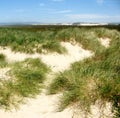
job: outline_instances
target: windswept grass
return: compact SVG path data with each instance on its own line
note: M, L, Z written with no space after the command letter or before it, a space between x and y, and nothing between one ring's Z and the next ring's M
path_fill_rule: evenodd
M60 45L60 41L75 41L80 43L81 45L82 43L83 48L91 50L95 52L95 53L99 53L103 51L105 49L100 43L97 39L106 37L109 38L114 38L118 34L116 30L111 30L104 28L85 28L87 27L78 28L70 27L72 28L59 29L40 31L32 31L19 29L9 28L0 28L0 46L9 46L14 51L18 51L28 53L36 53L34 52L42 53L42 48L46 49L49 53L50 51L54 52L63 53L66 51L65 48ZM101 50L98 49L100 48Z
M56 32L50 31L43 31L45 32L40 31L36 32L29 31L25 31L18 29L7 28L3 28L3 30L1 27L0 32L0 46L7 46L11 47L12 50L15 51L23 52L28 53L36 53L34 52L42 53L42 50L43 48L47 50L48 51L56 52L60 53L64 53L65 49L65 48L60 45L60 41L59 43L55 38Z
M105 102L111 102L113 105L113 111L117 109L116 118L120 117L120 53L119 55L120 49L120 33L116 31L113 30L113 32L111 31L108 32L108 30L104 29L104 31L107 31L107 34L106 32L99 34L94 34L102 37L106 37L111 36L112 39L111 44L109 48L105 49L104 50L102 46L98 46L99 44L98 42L96 43L95 39L92 40L92 38L87 38L87 42L83 41L82 44L84 42L86 46L88 43L87 49L90 45L90 48L94 50L94 47L99 48L96 50L98 50L94 57L78 62L75 63L71 65L71 69L58 74L57 76L51 84L49 89L49 93L54 94L59 92L63 92L63 96L61 99L60 110L62 110L68 106L69 105L77 104L82 107L85 109L83 110L89 111L90 106L96 102L98 100L102 100L104 105ZM94 33L98 32L98 28L96 32L96 30L92 33ZM92 43L93 41L93 46L91 45Z
M42 84L46 77L46 74L49 70L47 66L40 61L40 59L26 59L25 61L17 63L15 63L10 72L11 79L9 80L3 81L5 80L0 81L0 107L7 109L12 108L10 107L15 106L16 108L16 105L23 101L25 97L33 97L40 93L42 86Z

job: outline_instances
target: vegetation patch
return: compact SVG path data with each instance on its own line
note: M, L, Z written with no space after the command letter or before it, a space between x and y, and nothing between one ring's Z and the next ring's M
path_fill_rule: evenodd
M25 97L34 97L41 92L42 84L46 77L46 74L49 70L49 68L44 64L38 58L36 59L26 59L26 60L22 62L16 63L12 66L12 68L10 72L11 79L7 81L2 80L1 82L0 80L0 107L8 109L12 107L12 106L16 106L19 102L22 102Z
M74 41L81 44L84 49L90 50L94 52L95 56L72 64L70 69L66 71L59 73L56 77L51 84L49 88L49 93L54 94L59 92L63 92L63 95L60 101L61 102L60 106L60 110L62 110L68 106L74 104L78 104L78 106L82 106L86 111L89 111L90 106L94 104L98 100L102 100L104 105L105 102L111 102L113 106L113 112L116 111L116 117L120 118L120 53L119 55L120 49L120 32L112 28L111 30L107 28L103 27L67 27L57 28L59 27L51 28L49 25L48 29L44 27L43 29L35 28L37 29L31 28L10 28L4 27L6 28L0 28L0 46L9 46L14 51L18 51L28 53L36 53L34 52L42 53L42 49L47 50L47 52L53 52L64 53L66 50L59 43L63 41L66 42L66 41L70 42ZM12 106L16 106L19 102L21 103L25 97L33 97L39 93L41 89L43 81L45 80L45 74L49 71L48 67L44 64L38 59L27 59L23 62L15 63L11 68L10 75L11 79L6 81L2 79L0 81L0 107L8 109ZM106 48L102 46L99 40L100 38L104 39L106 38L110 38L110 47ZM5 57L3 54L0 54L0 67L4 67L4 62L6 65Z
M0 68L2 68L8 65L7 64L6 58L4 54L0 54Z
M84 110L89 111L90 106L96 103L94 102L98 100L103 100L103 104L106 102L111 102L113 105L113 111L117 109L116 117L120 117L120 67L120 54L119 56L120 48L120 33L116 31L113 30L113 33L110 29L109 34L108 31L100 34L98 34L98 30L97 29L92 33L96 33L96 35L102 37L106 37L111 36L112 40L111 39L110 47L105 49L104 50L102 46L97 46L100 44L96 41L88 38L87 40L89 39L88 43L86 42L84 46L88 44L87 49L89 46L89 49L96 50L95 56L91 58L83 60L84 61L77 62L71 65L71 69L58 74L56 78L51 84L49 89L49 93L54 94L62 91L63 92L63 96L60 101L61 102L60 106L60 110L62 110L68 106L68 105L72 105L76 103L81 106L84 107ZM86 41L83 39L84 41L81 41L82 43ZM102 30L104 29L100 29L100 31ZM97 50L94 48L98 48ZM81 39L82 40L82 36Z
M0 46L9 46L14 51L18 51L28 53L36 53L34 52L42 53L42 48L46 49L49 53L50 51L54 52L63 53L66 51L64 47L61 46L60 41L72 41L74 38L74 41L79 42L81 45L82 43L83 48L87 49L92 50L96 53L102 52L105 48L105 47L101 45L99 41L96 39L100 38L104 38L106 37L112 39L116 36L116 37L118 36L118 32L115 30L110 30L106 28L97 28L99 27L94 28L82 27L81 28L77 27L61 28L62 29L55 27L57 28L52 29L52 28L44 31L37 29L34 32L34 27L30 30L29 28L25 30L24 28L24 30L21 28L12 28L8 27L10 28L0 28ZM100 51L99 49L100 47Z
M3 46L7 46L11 47L11 48L13 51L29 53L36 53L34 52L42 53L42 50L43 48L48 50L49 51L55 52L62 53L65 51L64 47L61 46L59 42L55 39L56 32L50 31L40 31L36 32L32 31L26 31L28 30L24 31L19 29L5 28L0 28L0 45Z
M54 52L56 49L56 53L57 52L61 54L67 52L67 50L59 44L61 43L57 41L52 40L54 41L49 42L51 41L49 41L42 45L42 48L47 50L49 52Z

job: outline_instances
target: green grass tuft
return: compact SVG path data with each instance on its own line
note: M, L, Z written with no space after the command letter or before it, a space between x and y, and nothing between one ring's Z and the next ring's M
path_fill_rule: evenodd
M48 41L44 44L42 46L43 49L45 49L50 52L54 52L54 50L59 53L61 53L59 54L67 52L65 48L60 45L60 42L56 41L58 40L54 40L52 41Z
M13 106L15 107L17 106L17 102L18 104L20 103L25 99L23 98L30 97L34 97L40 93L42 86L43 88L42 84L46 77L46 73L49 72L49 68L43 63L42 63L40 59L36 58L38 59L26 59L26 60L22 62L18 62L14 64L9 74L11 78L12 79L4 81L0 81L0 100L0 107L4 108L9 109Z

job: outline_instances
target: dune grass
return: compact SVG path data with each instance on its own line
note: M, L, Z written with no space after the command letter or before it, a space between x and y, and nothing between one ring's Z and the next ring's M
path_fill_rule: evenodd
M18 62L13 65L11 71L10 69L9 76L12 78L8 80L1 80L0 83L0 107L3 108L7 109L11 109L11 107L15 107L19 105L19 104L23 102L24 98L29 97L34 97L38 94L40 93L41 89L43 86L42 84L46 77L46 74L49 70L49 68L44 64L38 58L36 59L26 59L26 60L22 62Z
M55 38L55 32L51 31L35 31L37 32L27 31L26 29L26 31L18 29L6 28L1 28L0 31L0 45L3 46L7 46L11 47L12 50L15 51L23 52L28 53L36 53L34 52L42 53L42 50L43 48L50 52L51 51L53 52L64 53L65 49L65 48L60 45L60 41L59 43Z
M34 52L42 53L42 49L44 49L48 52L55 52L62 53L66 52L65 48L60 45L60 41L75 41L80 43L81 45L82 43L83 48L93 50L94 52L98 52L104 50L104 48L100 43L97 39L101 37L106 37L111 38L115 36L116 33L117 35L116 31L111 31L105 28L88 28L84 27L80 28L68 27L70 28L61 29L58 30L57 28L53 30L37 31L23 30L19 28L20 29L8 28L0 28L0 46L9 46L14 51L18 51L28 53L36 53ZM101 48L101 50L97 49L100 48Z
M90 106L98 100L102 100L104 105L105 102L111 102L113 106L113 110L117 110L116 117L120 118L120 58L119 54L120 50L120 32L116 30L111 30L103 27L99 28L98 27L90 28L83 27L81 28L72 27L70 28L65 28L57 30L58 29L51 30L39 31L25 30L10 28L0 28L0 46L9 46L14 51L18 51L28 53L32 53L36 52L41 53L43 49L49 52L53 52L64 53L65 50L60 44L61 41L66 41L70 42L74 41L81 44L83 48L93 51L95 54L95 56L76 63L72 64L70 69L60 73L57 76L53 81L50 86L49 91L50 94L54 94L59 92L63 92L63 95L60 101L61 103L59 108L62 110L68 106L74 104L78 104L78 106L82 106L86 111L89 111ZM43 82L45 78L45 74L50 70L38 59L28 59L22 62L14 64L10 72L11 80L7 81L0 81L0 107L8 108L16 105L20 102L26 97L33 97L39 93L41 89ZM111 38L110 47L106 49L105 47L100 44L98 38ZM0 60L5 60L3 55Z
M98 39L96 38L88 38L91 36L87 36L85 42L85 39L81 37L79 41L83 44L83 47L86 46L86 48L96 51L95 56L76 63L72 64L70 70L65 71L61 73L59 73L50 86L49 91L50 94L54 94L59 92L63 92L63 95L60 101L60 110L62 110L68 106L70 105L77 104L82 107L86 110L89 111L90 106L96 102L98 100L102 100L104 105L105 102L111 102L114 110L117 110L116 117L120 117L120 53L119 55L120 49L120 33L114 30L113 31L105 29L93 29L94 32L96 36L101 37L111 37L112 40L109 48L105 49L96 41L94 41ZM97 34L101 31L102 32L104 31L103 35L101 34L103 33ZM82 34L82 35L86 34L86 32ZM79 35L81 34L76 34ZM95 49L98 48L97 50Z
M51 41L49 41L44 44L43 44L42 48L47 50L47 52L54 52L55 51L61 54L67 52L67 50L59 44L61 43L57 41L52 40L54 41L49 42Z
M7 64L6 58L4 54L0 54L0 68L2 68L8 65Z

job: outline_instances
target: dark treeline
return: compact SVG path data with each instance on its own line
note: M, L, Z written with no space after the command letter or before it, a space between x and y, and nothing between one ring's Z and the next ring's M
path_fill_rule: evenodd
M88 29L93 28L101 28L102 27L110 29L115 29L119 31L120 31L120 25L107 25L93 26L84 26L70 25L66 26L68 25L12 25L8 26L1 26L1 28L6 28L4 27L8 28L12 29L10 28L22 30L35 31L47 31L45 30L49 31L47 30L57 31L62 29L71 28L77 28L75 27L80 28L84 28Z

